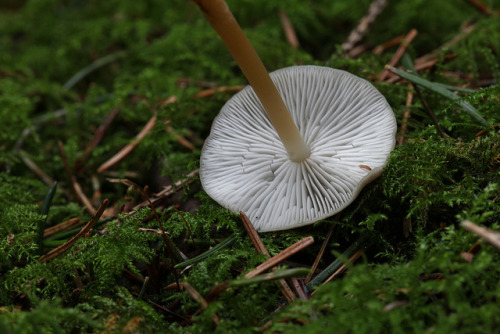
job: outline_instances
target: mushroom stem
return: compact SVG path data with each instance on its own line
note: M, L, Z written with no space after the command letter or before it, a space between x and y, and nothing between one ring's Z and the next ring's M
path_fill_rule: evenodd
M194 0L198 5L214 29L219 35L234 58L249 82L263 106L273 126L276 130L291 160L297 162L305 161L310 155L310 149L304 141L287 108L275 85L272 81L264 65L246 36L241 29L224 0Z

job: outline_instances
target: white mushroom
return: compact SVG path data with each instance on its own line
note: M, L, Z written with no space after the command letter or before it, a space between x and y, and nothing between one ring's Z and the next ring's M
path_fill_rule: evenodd
M380 174L395 143L396 121L390 106L378 90L365 80L343 71L317 66L295 66L272 72L271 77L286 105L290 114L310 152L307 158L298 162L291 159L252 87L248 86L229 100L216 118L202 151L200 177L205 191L221 205L235 212L244 211L257 230L261 232L288 229L310 224L340 211L352 202L364 186Z
M318 66L300 66L279 70L269 75L257 54L232 15L224 0L195 0L209 21L220 36L247 78L251 86L247 87L228 101L215 120L202 152L200 176L203 187L208 194L223 206L236 212L244 211L260 232L288 229L309 224L338 212L351 203L363 187L380 174L395 143L396 122L393 112L383 96L368 82L346 72Z

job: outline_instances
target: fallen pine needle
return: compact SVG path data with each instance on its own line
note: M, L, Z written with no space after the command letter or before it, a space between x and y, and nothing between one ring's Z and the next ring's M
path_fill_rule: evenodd
M143 139L154 127L157 117L156 111L151 118L140 132L131 143L127 145L111 158L101 165L97 170L98 173L101 173L105 171L118 163L126 157Z
M469 231L479 236L480 238L494 247L499 251L500 251L500 233L497 232L492 230L475 224L469 221L464 221L460 224Z
M314 243L313 237L309 236L302 239L292 245L279 253L275 256L270 258L258 266L253 270L247 273L244 277L248 279L256 276L271 268L276 266L283 261L293 255Z
M73 218L68 220L51 227L45 229L43 237L45 238L64 230L70 229L80 224L80 219L78 218Z
M240 215L245 229L258 253L266 255L267 257L271 257L269 253L265 247L248 217L240 210ZM290 302L296 299L295 295L292 290L288 284L283 278L279 280L281 287L281 291L285 298Z
M200 305L204 310L208 307L208 303L207 302L199 292L195 289L187 282L182 282L184 283L180 283L181 287L185 289L186 289L193 299L200 304ZM212 319L216 325L219 325L220 321L217 315L215 313L213 314L212 315Z
M75 243L78 239L82 237L87 235L92 229L95 224L99 219L107 206L109 205L109 200L105 199L101 205L98 209L96 213L92 218L82 229L79 233L69 240L60 246L56 248L44 255L39 258L39 262L47 262L62 254L70 249Z

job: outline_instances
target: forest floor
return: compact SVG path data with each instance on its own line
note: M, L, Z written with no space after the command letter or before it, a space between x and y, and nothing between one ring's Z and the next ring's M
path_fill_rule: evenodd
M300 1L228 0L228 4L269 71L296 65L318 65L345 70L371 82L386 98L398 122L396 144L380 177L365 187L344 211L305 227L257 234L246 216L226 210L206 194L199 179L200 155L213 121L226 101L246 85L246 79L217 35L194 2L181 0L157 1L1 0L0 6L0 333L206 333L210 332L341 333L499 333L500 309L500 4L497 0L401 1Z

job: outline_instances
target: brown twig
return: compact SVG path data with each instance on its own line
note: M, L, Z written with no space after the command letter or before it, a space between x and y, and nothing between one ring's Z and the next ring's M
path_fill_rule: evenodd
M113 109L107 116L102 124L98 128L95 132L93 137L89 143L85 148L83 152L76 160L74 164L74 171L81 171L85 163L89 157L91 153L99 144L103 138L107 130L112 123L115 118L118 114L120 110L118 109Z
M352 30L347 39L342 45L342 49L344 50L344 53L348 54L354 47L366 34L370 26L375 20L380 13L384 10L387 4L387 0L373 0L368 9L367 13L360 21L354 30Z
M404 40L405 36L398 36L394 38L375 47L372 52L376 55L380 55L387 49L399 44Z
M461 40L475 29L477 27L474 25L468 25L457 35L439 47L435 49L429 53L424 55L420 57L415 60L415 69L418 70L421 63L425 63L430 60L436 58L436 63L439 59L439 56L444 48L448 48L455 44Z
M281 10L279 13L279 15L283 30L284 30L286 38L288 42L292 47L296 48L301 47L294 29L285 11Z
M145 186L144 189L137 184L129 180L125 179L108 179L108 181L115 183L120 183L130 187L133 186L140 191L142 195L145 199L152 211L155 218L160 228L162 237L166 246L167 251L172 262L172 268L177 285L180 285L179 281L178 274L174 267L175 262L184 260L177 250L174 244L168 236L166 232L160 219L155 206L151 201L149 196L147 192L149 186Z
M439 61L439 60L439 58L432 59L425 62L415 63L415 70L417 73L424 70L434 67ZM387 83L395 83L402 80L402 78L394 74L390 73L390 76L384 81Z
M238 92L242 90L245 86L243 85L238 85L234 86L224 86L212 88L201 91L194 95L194 98L205 98L213 96L215 93L234 92Z
M194 182L193 178L199 173L199 169L197 169L187 174L185 179L180 180L173 185L170 185L164 188L163 190L151 197L149 201L145 201L135 206L132 210L136 210L151 204L155 205L161 200L172 195L181 189L186 185L190 184ZM111 182L116 182L116 179L107 179Z
M164 108L168 105L174 103L178 101L177 97L174 95L171 96L166 99L160 101L162 102L159 102L159 108L162 109Z
M413 99L413 92L410 88L407 93L407 97L405 107L405 111L402 118L400 130L398 140L397 138L397 142L400 146L401 145L405 142L407 130L408 121L410 117L411 113L411 107ZM407 85L411 88L414 86L410 83Z
M283 261L293 255L314 243L313 237L309 236L302 239L287 248L276 255L270 258L258 266L253 270L247 273L244 277L247 278L251 278L256 276L276 266Z
M354 262L364 253L365 249L361 248L348 259L347 263L345 263L340 267L329 277L322 283L323 285L329 282L345 271L348 267L348 266Z
M413 85L416 92L424 107L431 118L438 131L443 138L449 137L444 131L439 124L439 123L435 115L432 110L429 106L427 102L424 98L418 85Z
M493 10L481 1L479 0L465 0L466 2L475 8L480 12L488 16L492 15L495 16L500 16L500 12L497 10Z
M471 232L479 236L480 238L494 247L499 251L500 251L500 233L497 232L490 229L479 226L469 221L463 221L461 224L462 226Z
M18 154L21 159L27 167L35 173L46 185L50 186L54 184L54 180L43 171L34 161L30 159L26 153L25 151L19 150Z
M245 229L258 253L266 255L267 257L271 257L269 253L262 242L257 232L248 218L244 213L240 211L240 215ZM295 296L293 292L288 284L283 278L279 280L281 287L281 291L284 296L288 302L295 300Z
M267 250L259 236L257 232L246 215L246 214L240 211L240 215L245 229L258 253L263 254L269 257L270 257L270 253Z
M182 288L186 289L195 301L199 303L203 310L207 309L208 305L207 301L203 298L203 296L187 282L183 282L182 284ZM217 315L216 313L212 314L212 319L217 326L219 325L220 321Z
M327 234L319 252L311 268L311 272L307 275L304 282L305 284L309 283L316 270L323 255L327 245L330 239L335 227L335 224L332 224Z
M388 64L391 66L395 66L404 54L406 51L409 45L416 36L417 36L418 32L416 29L412 29L405 37L396 51L394 55ZM386 69L384 69L379 75L378 80L383 81L386 79L390 72Z
M112 167L124 159L143 139L154 127L157 118L157 114L155 111L153 115L150 119L145 126L135 138L134 140L123 148L116 154L100 166L97 170L98 173L101 173L106 170Z
M62 159L68 179L74 194L79 200L87 209L91 215L95 215L96 211L88 198L84 193L76 179L73 174L69 165L64 146L61 141L58 142L60 154Z
M305 300L307 300L311 297L306 293L306 287L303 280L296 277L293 277L288 280L292 283L291 284L293 289L296 293L299 298Z
M197 253L199 254L200 252L197 246L193 236L192 231L187 221L182 213L174 206L172 206L172 207L181 218L183 221L188 231L189 236L195 248Z
M171 126L167 126L166 131L175 135L177 138L178 143L182 146L192 151L194 151L196 148L191 142L181 135L175 133L175 129Z
M90 221L81 229L79 233L69 240L62 245L52 250L39 258L39 262L47 262L62 254L70 249L75 243L78 239L84 236L88 236L96 222L99 220L102 214L109 203L109 200L105 199L98 209L97 211Z
M82 221L78 218L73 218L66 221L60 223L56 225L45 229L43 237L45 238L50 236L61 231L70 229L80 225Z

